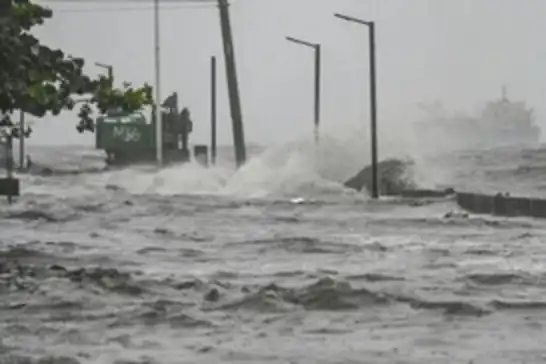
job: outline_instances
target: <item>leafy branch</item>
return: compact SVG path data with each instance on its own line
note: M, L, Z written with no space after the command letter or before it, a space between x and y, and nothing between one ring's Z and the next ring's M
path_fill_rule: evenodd
M77 128L79 132L94 131L93 107L102 113L112 109L117 109L129 112L135 111L153 103L151 86L147 84L136 88L125 82L121 88L114 87L114 80L102 75L93 79L84 73L84 59L65 54L61 49L54 49L42 44L30 31L35 27L41 25L53 16L52 10L36 4L29 0L18 0L12 2L7 10L0 9L0 111L3 115L0 119L0 126L15 126L10 116L14 111L19 110L39 118L43 117L47 114L58 115L64 110L72 110L81 103ZM13 136L19 132L16 127L12 127ZM4 4L7 0L0 0ZM26 135L31 135L29 130Z

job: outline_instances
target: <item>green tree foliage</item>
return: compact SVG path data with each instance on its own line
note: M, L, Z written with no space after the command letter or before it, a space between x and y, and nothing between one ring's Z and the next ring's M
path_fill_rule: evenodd
M92 79L83 72L84 59L66 55L62 50L50 48L42 44L31 32L32 28L40 25L53 16L52 11L45 7L35 4L30 0L0 0L0 112L5 114L0 122L0 127L10 127L14 125L9 115L18 109L37 117L42 117L49 113L57 115L63 110L71 110L80 105L79 120L77 127L78 132L94 131L93 106L102 113L112 109L120 109L130 112L152 104L152 88L147 84L136 89L126 82L122 88L115 88L112 80L105 76ZM18 128L11 128L14 137L18 136ZM25 132L27 137L31 130Z

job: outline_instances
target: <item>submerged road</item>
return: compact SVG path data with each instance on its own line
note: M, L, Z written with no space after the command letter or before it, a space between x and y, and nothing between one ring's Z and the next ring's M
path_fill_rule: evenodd
M460 214L452 201L443 200L427 203L391 200L373 202L324 181L304 179L296 189L294 177L284 182L289 193L274 193L253 198L231 193L189 193L189 185L205 190L222 182L221 173L182 169L162 175L141 171L50 177L24 176L24 197L12 206L0 204L0 362L23 363L308 363L543 363L546 359L542 324L546 321L546 222L530 219L508 219ZM510 172L482 159L461 161L461 184L477 173L502 176L512 184ZM521 188L530 186L542 157L534 157ZM166 193L175 176L182 191L176 195ZM303 196L303 203L290 203L290 197ZM486 172L475 166L481 163L492 167Z

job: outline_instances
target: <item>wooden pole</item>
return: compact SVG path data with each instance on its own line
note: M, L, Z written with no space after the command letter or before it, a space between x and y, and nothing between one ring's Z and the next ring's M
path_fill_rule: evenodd
M235 55L230 20L228 0L218 0L218 4L220 16L220 21L224 52L225 64L230 106L231 113L235 155L237 167L241 167L246 161L246 148L244 136L244 130L241 105L239 93L237 74L235 60Z

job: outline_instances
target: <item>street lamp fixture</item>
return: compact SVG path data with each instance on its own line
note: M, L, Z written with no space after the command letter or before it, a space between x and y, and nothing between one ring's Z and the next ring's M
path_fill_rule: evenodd
M287 36L285 40L298 44L312 48L315 52L315 75L314 98L314 128L315 142L318 142L319 136L320 113L321 93L321 86L320 88L321 80L321 45L317 43L313 43L292 37Z
M370 105L371 123L370 127L371 131L371 147L372 169L372 198L377 199L379 196L378 162L377 141L377 107L376 84L376 67L375 44L375 22L371 21L367 21L353 17L337 13L333 15L340 19L351 22L367 26L369 30L369 65L370 79L369 83L370 89Z
M366 21L358 18L345 15L337 13L335 13L334 16L340 19L348 21L365 25L369 26L374 24L374 22L372 21Z

